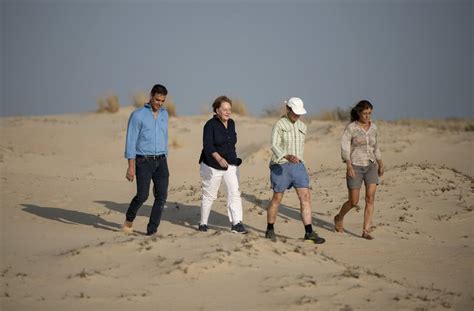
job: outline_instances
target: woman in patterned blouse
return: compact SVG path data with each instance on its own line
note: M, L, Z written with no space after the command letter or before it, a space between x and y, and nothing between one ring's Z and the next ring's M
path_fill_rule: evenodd
M384 168L379 147L378 146L377 134L378 130L375 124L371 122L371 114L374 106L367 100L361 100L351 111L351 123L347 125L344 131L341 142L341 152L342 160L346 163L347 171L346 178L349 196L347 201L343 204L339 213L334 218L336 232L344 232L343 223L343 218L352 208L358 204L362 181L364 181L366 191L365 202L364 222L362 236L364 238L370 240L374 238L370 233L372 218L374 210L374 201L376 189L379 182L379 178L384 174Z

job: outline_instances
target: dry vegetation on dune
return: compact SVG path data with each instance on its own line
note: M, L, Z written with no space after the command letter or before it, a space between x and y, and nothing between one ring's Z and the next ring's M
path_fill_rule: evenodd
M149 96L144 92L137 92L132 95L132 103L133 107L140 108L144 106L144 104L148 102L149 100Z
M328 121L346 121L350 120L350 112L351 108L344 108L338 107L332 110L321 110L319 113L313 114L308 110L308 115L305 115L305 119L309 120ZM263 109L262 117L280 117L286 113L286 105L284 101L277 104Z
M469 132L474 131L474 119L470 118L455 118L438 119L402 119L391 121L386 121L380 118L379 120L383 122L387 122L391 124L421 127L434 128L439 130L456 131L464 131ZM352 107L337 107L331 110L327 109L320 110L318 113L312 114L309 110L307 115L305 115L305 119L309 120L326 121L338 121L349 122L351 116L350 115ZM284 102L280 103L263 109L262 117L279 117L286 113L286 106Z
M245 116L249 115L247 107L245 103L241 100L237 98L235 99L231 99L232 101L232 112L241 116Z
M387 122L391 124L413 126L419 127L434 128L439 130L458 131L474 131L474 119L470 118L463 118L449 117L451 118L439 119L401 119L390 121L386 121L380 118L379 120L383 122ZM320 110L317 114L307 116L307 119L311 120L328 121L343 121L348 122L351 118L351 111L352 107L337 107L331 110L327 109ZM264 116L275 116L275 110L271 111L265 110Z
M433 128L441 130L454 131L464 131L469 132L474 131L474 119L450 118L445 119L441 120L407 119L403 119L392 121L386 121L392 124L399 125L413 126L422 127Z
M276 105L264 108L262 115L262 117L271 117L269 118L275 117L279 117L285 114L286 112L286 106L284 102L281 102Z
M120 107L120 105L118 97L116 94L112 94L108 95L102 96L97 100L98 108L97 112L101 113L105 112L114 113L119 111Z
M350 117L351 107L346 108L336 107L335 109L331 110L324 110L320 111L317 115L310 116L310 119L322 121L349 121Z
M165 102L164 106L168 112L168 115L171 117L177 117L176 106L174 101L171 97L167 96L167 98Z
M447 118L443 119L402 119L390 121L386 121L380 118L379 121L397 125L403 125L417 127L433 128L439 130L467 132L474 131L474 119L470 118ZM340 121L349 122L350 118L351 107L343 108L337 107L332 110L323 110L316 114L308 116L307 119L311 120L326 121ZM275 113L270 111L264 114L268 116L275 116Z

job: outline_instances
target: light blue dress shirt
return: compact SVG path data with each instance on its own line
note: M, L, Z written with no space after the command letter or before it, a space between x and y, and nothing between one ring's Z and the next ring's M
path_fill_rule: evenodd
M160 108L157 118L154 120L153 112L149 104L145 104L144 107L135 110L131 115L128 123L125 150L125 158L130 159L135 159L137 155L168 155L168 113L164 107Z

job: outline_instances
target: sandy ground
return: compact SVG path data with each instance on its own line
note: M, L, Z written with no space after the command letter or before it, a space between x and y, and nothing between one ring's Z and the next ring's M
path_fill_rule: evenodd
M125 181L126 161L123 157L123 146L130 107L115 114L76 114L57 116L0 119L1 219L1 278L0 305L2 310L129 310L138 308L148 310L468 310L474 309L473 231L474 173L474 131L464 131L463 127L445 128L442 121L426 123L420 122L378 122L386 173L377 191L373 242L361 239L364 199L345 219L346 234L335 233L332 219L346 198L344 167L340 160L339 143L344 123L307 120L308 130L305 158L311 176L314 224L318 233L327 239L327 244L316 246L303 242L304 229L300 221L298 200L294 191L289 191L283 200L276 226L277 243L263 238L266 225L266 207L271 196L268 177L269 141L273 119L235 117L238 135L238 152L244 161L240 171L245 224L251 232L246 236L231 234L225 208L225 197L221 194L215 203L210 218L210 232L198 232L200 193L198 160L201 148L202 126L209 116L178 117L170 119L170 183L169 196L157 237L144 236L152 201L151 196L142 208L134 224L136 232L127 236L120 231L128 205L135 192L135 184Z

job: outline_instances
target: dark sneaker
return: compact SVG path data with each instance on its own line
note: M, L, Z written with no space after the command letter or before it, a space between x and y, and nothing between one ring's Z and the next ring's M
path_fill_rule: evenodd
M157 233L157 231L150 231L146 233L147 236L151 236Z
M207 225L200 224L199 227L199 231L203 232L207 232L209 228L208 227Z
M265 237L266 238L272 240L274 243L276 240L276 236L274 230L266 230Z
M319 237L317 233L313 231L314 232L309 233L305 233L305 234L304 238L305 242L312 242L316 244L321 244L325 243L325 239L321 237Z
M237 224L232 226L231 228L231 232L236 233L243 234L247 234L248 232L245 228L241 222L240 222Z

